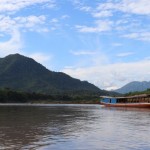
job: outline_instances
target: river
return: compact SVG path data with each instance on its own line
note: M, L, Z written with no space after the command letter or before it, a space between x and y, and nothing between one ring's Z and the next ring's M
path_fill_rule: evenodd
M102 107L99 105L64 105L59 104L41 105L13 105L0 105L0 149L5 150L60 150L150 150L150 109L143 109L109 108Z

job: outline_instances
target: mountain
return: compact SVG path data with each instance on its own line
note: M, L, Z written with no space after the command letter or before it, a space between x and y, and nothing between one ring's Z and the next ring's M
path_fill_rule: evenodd
M116 92L124 94L126 93L138 91L142 91L146 90L150 88L150 82L145 81L141 82L137 81L132 81L134 82L131 82L127 84L121 88L114 91Z
M80 94L89 93L87 94L99 93L99 95L109 95L108 91L101 90L94 85L86 81L81 81L77 79L73 78L66 74L62 72L57 72L51 71L46 68L39 63L32 59L21 55L19 54L12 54L14 55L9 55L4 58L0 58L0 88L9 88L13 90L17 90L25 92L33 92L45 94L56 94L67 93L76 94L76 93Z

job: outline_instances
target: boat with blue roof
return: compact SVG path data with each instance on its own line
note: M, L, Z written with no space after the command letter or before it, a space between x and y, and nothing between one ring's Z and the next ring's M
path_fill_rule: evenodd
M101 96L100 103L102 105L108 107L127 107L142 108L150 108L150 94L142 94L140 95L131 96L121 97L115 97L105 96Z

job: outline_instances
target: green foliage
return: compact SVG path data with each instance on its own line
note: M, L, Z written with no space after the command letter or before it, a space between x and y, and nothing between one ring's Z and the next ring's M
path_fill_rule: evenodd
M140 91L132 92L130 92L125 95L126 96L130 96L143 94L150 94L150 89L146 89L148 90L142 91L138 92Z
M57 95L49 95L38 93L32 93L22 92L14 91L10 89L6 88L7 89L0 89L0 103L96 103L98 99L98 95L69 95L65 94Z

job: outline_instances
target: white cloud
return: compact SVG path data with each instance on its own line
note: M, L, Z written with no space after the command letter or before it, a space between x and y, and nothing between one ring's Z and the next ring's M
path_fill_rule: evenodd
M11 18L8 16L0 16L0 30L1 32L5 32L10 33L12 30L13 32L14 27L15 28L21 29L19 28L28 29L33 31L37 31L45 25L46 17L44 15L36 16L30 15L32 16L23 17L19 17Z
M43 15L37 16L32 16L34 15L30 16L29 16L24 19L26 19L28 24L30 24L27 26L31 27L35 26L37 24L44 24L46 19L47 18Z
M121 43L112 43L112 46L118 47L124 45Z
M91 7L87 6L84 6L80 7L80 10L87 12L90 12L91 11Z
M74 1L70 0L75 7L75 8L85 12L91 12L92 10L92 8L91 7L86 5L85 2L84 2L80 0L72 0Z
M131 0L133 1L129 0L123 0L123 2L119 4L117 9L122 11L125 12L137 14L142 15L150 15L150 4L149 0Z
M62 18L60 19L67 19L71 17L68 15L64 15L60 17Z
M28 7L31 6L35 5L40 4L39 6L42 8L51 8L56 6L55 0L14 0L16 1L10 0L0 0L0 13L6 15L0 15L0 30L1 38L2 38L6 41L0 42L0 56L2 57L11 53L24 53L22 50L24 46L23 43L24 43L21 34L22 36L22 32L32 31L33 32L49 32L49 30L46 25L46 16L42 15L37 16L35 15L23 16L13 17L13 13L14 15L16 12ZM47 58L39 54L40 61L41 61ZM10 37L9 39L7 38Z
M12 53L19 53L23 52L21 50L23 46L23 42L21 41L21 37L20 32L16 29L14 29L11 34L11 38L7 41L3 42L0 42L0 56L2 57Z
M150 28L149 27L149 21L148 23L149 18L144 18L148 16L150 16L150 4L149 0L114 0L116 1L111 0L107 0L104 2L99 2L99 4L95 7L90 6L90 7L86 5L84 1L76 0L74 3L77 9L87 12L92 16L95 21L93 26L85 24L81 25L81 24L76 25L76 29L80 32L85 33L97 33L109 31L110 32L115 31L118 36L144 41L150 41L150 37L149 32ZM145 24L141 23L145 21Z
M149 24L150 10L150 0L108 0L99 3L99 5L95 8L90 9L90 14L95 21L93 26L85 24L83 25L77 25L76 28L79 32L86 33L92 33L111 32L113 36L111 38L118 36L122 38L123 37L130 39L133 39L143 41L150 41L150 28ZM80 65L72 67L66 68L63 71L67 73L76 78L83 80L87 80L103 89L107 89L118 88L130 82L135 80L142 81L144 80L149 81L150 69L150 61L148 57L147 59L135 62L125 63L118 63L110 64L109 61L102 63L102 61L93 63L87 67ZM128 51L123 53L118 53L117 57L125 57L136 54ZM94 55L93 62L101 59L101 55L99 55L99 58ZM122 43L112 43L112 46L122 46ZM106 61L108 57L104 55ZM81 3L79 7L81 9ZM109 37L107 41L109 42ZM91 62L90 60L87 61Z
M0 18L0 31L3 32L9 32L13 30L13 28L17 27L16 26L16 22L8 16L5 16L1 15Z
M79 25L76 25L77 30L80 32L86 32L84 33L89 32L93 33L91 32L97 32L97 27L91 27Z
M43 64L44 63L51 60L52 58L52 56L48 55L47 55L43 53L36 52L36 53L31 54L28 56L32 58L38 62Z
M135 33L131 33L123 35L123 37L130 38L130 39L134 39L144 41L150 41L150 32L133 32Z
M135 14L142 15L150 15L150 5L149 0L121 0L114 2L115 3L109 2L103 3L98 6L97 9L99 10L116 11L120 11L122 12Z
M73 68L88 67L93 66L104 65L109 63L108 57L99 50L92 50L94 51L88 50L79 50L77 51L70 51L70 53L74 55L75 57L76 55L76 61L74 65L73 66L65 67L66 68Z
M123 52L125 53L121 53L117 54L117 57L124 57L129 56L135 54L132 52Z
M109 90L115 87L116 88L118 88L132 81L136 81L134 80L141 81L149 81L150 69L150 60L145 60L141 61L128 63L120 63L104 65L98 65L91 67L83 68L77 67L79 68L66 68L62 71L76 78L78 78L82 80L87 80L92 83L96 85L102 89L109 89Z
M10 36L10 39L6 41L2 42L0 42L0 48L1 56L3 56L7 55L11 53L22 53L23 46L23 40L21 36L21 30L26 31L43 32L48 32L48 30L45 26L45 22L46 18L44 15L39 16L35 16L19 17L11 18L8 16L1 15L0 18L0 31L3 36L2 38L5 38L5 34L6 36Z
M25 53L23 54L31 58L32 58L39 63L48 68L54 70L53 68L54 68L53 62L52 64L53 58L54 56L52 54L48 53L49 54L42 52L37 52L33 53L29 53L27 54Z
M111 11L105 10L101 11L95 12L91 15L93 15L93 17L100 18L105 17L109 17L113 15Z
M107 31L110 31L112 28L113 22L108 20L98 20L95 22L96 26L94 27L85 26L77 25L76 27L79 32L84 32L87 33L85 32L94 33Z
M31 31L38 31L43 28L44 23L45 25L46 17L43 15L39 16L35 16L31 15L32 16L22 17L17 17L13 19L16 21L16 25L21 28L28 29Z
M47 8L51 9L56 7L56 5L55 0L49 0L48 2L44 4L42 8L44 9ZM44 3L44 2L43 1L43 3Z
M58 23L59 22L57 18L53 18L50 22L53 23Z
M79 50L81 51L70 51L71 54L76 55L94 55L98 52L84 50Z
M53 0L14 0L16 1L10 0L0 0L0 12L6 12L4 13L9 12L15 12L20 10L26 7L37 4L43 4L41 3L45 4L46 3L47 5L52 7L53 6L54 6L55 1Z
M150 16L150 4L149 0L122 0L112 1L107 0L109 1L99 3L99 4L95 9L93 8L91 12L92 17L94 17L94 19L100 19L100 18L104 20L104 19L110 22L112 22L109 27L113 28L114 32L115 30L117 35L119 32L119 34L127 38L139 40L144 41L150 41L150 37L149 32L150 28L149 27L149 21L148 23L149 18L144 18L148 16ZM78 30L81 32L102 32L100 31L98 26L90 27L89 27L85 25L83 26L77 26ZM141 23L144 22L145 22L145 24ZM105 28L101 28L104 29L106 32ZM135 15L134 17L133 19L133 15ZM112 30L108 30L106 31L110 31ZM125 34L125 32L127 33L129 34Z

